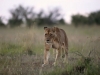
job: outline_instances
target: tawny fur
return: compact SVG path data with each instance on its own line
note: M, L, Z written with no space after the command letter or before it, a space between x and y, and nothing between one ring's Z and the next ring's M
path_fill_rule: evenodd
M66 34L64 30L57 27L47 28L49 27L44 27L45 35L45 44L44 57L44 64L41 66L43 66L48 63L50 62L48 62L49 56L49 52L50 48L54 48L52 49L56 50L56 54L55 61L53 64L54 66L56 63L58 58L60 57L62 51L63 52L65 53L65 61L69 62L68 61L68 39Z

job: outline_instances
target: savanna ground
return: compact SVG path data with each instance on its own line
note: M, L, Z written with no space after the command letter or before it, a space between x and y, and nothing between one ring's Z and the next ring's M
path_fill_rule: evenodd
M52 64L54 61L54 54L53 56L52 51L51 49L51 53L49 61L50 61L49 65L44 66L46 67L41 68L41 66L43 63L44 44L44 31L43 27L37 28L39 27L26 28L22 28L18 27L14 28L0 28L0 75L100 75L100 37L100 26L96 26L88 27L89 26L79 27L75 28L74 26L58 26L61 28L65 30L67 34L69 42L69 49L68 54L69 52L69 58L68 56L69 63L67 64L62 63L62 61L61 59L57 65L58 66L52 66Z

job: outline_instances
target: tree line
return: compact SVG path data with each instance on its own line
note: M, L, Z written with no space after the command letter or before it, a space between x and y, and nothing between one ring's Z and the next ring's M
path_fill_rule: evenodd
M38 13L35 12L33 7L25 7L21 5L18 6L14 8L9 11L11 15L11 16L8 20L7 26L8 25L10 25L10 27L14 27L19 26L23 24L27 26L28 27L30 27L35 24L35 25L40 26L47 25L51 26L56 24L57 25L62 25L67 24L63 18L63 15L59 12L62 11L58 8L55 8L49 11L48 14L46 13L42 10ZM90 13L87 17L83 15L79 14L74 15L70 18L72 18L71 23L72 24L76 26L83 25L90 25L90 26L94 24L99 25L100 25L100 11L98 11ZM0 27L5 27L5 25L3 21L2 17L0 17Z
M65 19L64 21L63 16L60 12L60 9L59 8L55 8L49 11L49 13L47 14L42 10L38 13L35 12L33 7L25 7L21 5L17 6L16 8L12 9L9 11L11 15L11 19L10 17L7 24L11 26L10 27L20 26L20 25L24 24L28 26L29 27L30 27L35 24L39 26L48 25L50 26L51 24L51 26L57 24L65 24ZM4 24L2 20L2 18L0 18L0 26L4 26Z
M100 25L100 10L95 12L90 13L87 17L79 14L75 15L72 16L72 21L71 21L75 26L84 25L91 25L89 26L96 24L96 25Z

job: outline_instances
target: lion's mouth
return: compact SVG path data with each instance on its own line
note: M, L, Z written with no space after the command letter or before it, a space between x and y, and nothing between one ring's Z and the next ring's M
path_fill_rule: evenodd
M46 41L46 43L52 43L50 41Z
M53 43L50 41L46 41L46 43Z

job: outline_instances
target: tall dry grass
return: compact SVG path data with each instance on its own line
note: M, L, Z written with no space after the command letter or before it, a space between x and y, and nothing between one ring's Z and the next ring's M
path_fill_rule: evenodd
M14 28L0 28L0 75L37 75L41 74L48 75L64 75L64 74L73 75L76 73L77 74L76 72L73 71L73 67L77 65L78 63L82 63L84 62L80 62L81 56L77 55L76 52L82 53L83 56L87 58L88 53L92 50L90 57L92 61L91 61L93 66L91 68L90 64L88 67L85 68L87 69L83 75L89 75L87 74L94 75L94 73L98 73L96 75L99 75L98 72L99 63L100 57L100 28L99 26L87 27L89 26L79 27L75 28L74 26L57 26L65 30L67 34L69 42L69 64L67 65L62 63L62 61L58 61L61 63L59 65L55 67L51 65L53 63L54 59L53 60L53 56L51 53L50 60L50 64L43 68L41 72L41 66L43 62L43 58L44 42L44 32L43 27L37 28L39 27L33 27L29 29L30 28L22 28L18 27ZM87 72L92 72L93 70L93 74ZM70 74L69 73L69 72L73 72ZM93 68L94 66L95 70ZM52 49L51 52L52 54ZM97 71L95 71L96 69Z

